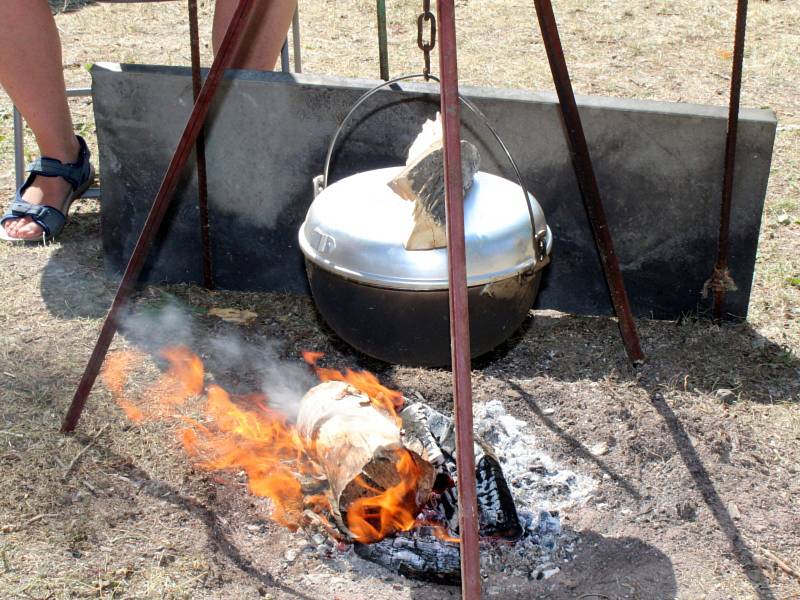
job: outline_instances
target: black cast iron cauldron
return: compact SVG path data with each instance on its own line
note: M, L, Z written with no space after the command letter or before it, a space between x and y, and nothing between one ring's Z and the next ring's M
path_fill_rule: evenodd
M391 363L424 366L442 366L450 363L449 303L447 273L447 249L407 250L402 245L412 225L413 204L396 195L387 185L403 166L362 172L326 186L328 165L341 125L330 146L323 179L317 177L316 196L299 231L299 246L304 253L311 290L320 314L341 338L363 353ZM473 357L487 352L508 338L523 322L537 295L542 269L548 262L553 240L540 205L519 184L479 171L464 201L467 276L471 350ZM480 111L462 97L462 101L485 122L502 146L506 149ZM389 81L365 94L348 115L373 92L397 80ZM508 155L515 172L519 173L512 157Z

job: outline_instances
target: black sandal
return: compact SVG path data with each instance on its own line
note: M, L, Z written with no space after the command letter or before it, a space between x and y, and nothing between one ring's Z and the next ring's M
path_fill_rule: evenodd
M10 208L0 220L0 240L17 243L31 243L48 242L61 233L67 221L69 208L74 200L81 197L92 183L95 173L90 161L90 152L82 136L76 136L80 146L79 158L77 162L64 164L60 160L42 156L28 167L29 176L17 192ZM37 176L52 177L61 177L70 183L72 189L63 201L61 210L45 205L35 205L23 200L22 195ZM7 221L28 216L44 230L43 239L23 239L10 236L6 231L4 225Z

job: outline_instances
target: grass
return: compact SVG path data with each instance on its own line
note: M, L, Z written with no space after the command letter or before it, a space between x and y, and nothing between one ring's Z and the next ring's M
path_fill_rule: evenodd
M788 598L800 596L800 584L770 561L763 548L799 566L797 467L800 457L800 221L800 59L800 7L795 2L751 2L741 105L774 109L779 120L748 323L719 325L689 317L678 323L639 321L648 363L636 371L626 363L613 320L540 314L504 353L475 365L475 401L499 397L531 425L555 458L602 481L598 502L564 515L569 528L599 533L606 540L635 538L666 555L679 598ZM128 426L101 385L94 392L78 435L65 438L57 431L115 288L103 275L97 202L79 202L76 216L64 238L46 247L0 247L1 308L0 383L0 592L4 597L203 598L243 597L384 598L449 598L442 588L422 588L365 567L310 559L288 565L281 557L298 537L268 524L264 503L247 495L236 473L221 482L194 470L181 455L169 426ZM564 0L555 7L576 93L725 105L727 101L734 3ZM197 327L211 338L233 332L247 340L274 339L281 357L291 361L305 347L327 351L334 366L360 365L379 371L382 378L443 408L451 401L448 372L383 366L365 362L322 330L308 298L217 292L177 286L142 291L138 307L155 312L163 305L165 292L194 309ZM65 75L70 86L88 86L85 64L101 60L189 64L185 6L181 2L129 5L69 1L57 20L64 42ZM459 72L464 85L553 89L531 2L458 0ZM300 4L304 71L366 78L379 76L373 3L366 0L311 1ZM643 587L654 577L613 567L616 554L601 555L602 561L566 566L550 596L659 597L589 576L606 573ZM420 2L387 2L391 74L421 70L415 25ZM0 94L0 191L9 198L14 188L10 101ZM225 326L207 312L214 307L239 307L260 314L253 326ZM90 98L70 100L77 126L96 151ZM107 423L96 445L82 456L69 480L61 481L65 468ZM201 37L208 41L213 2L200 0ZM609 453L600 462L579 451L611 438ZM697 518L689 522L675 514L676 497L695 506ZM134 383L144 389L159 367L148 361ZM638 492L639 500L602 475L612 472ZM731 539L732 531L742 533L754 561ZM114 348L136 345L133 337L117 336ZM539 417L531 402L553 410L551 418ZM27 155L32 158L36 147L27 132ZM755 584L751 574L760 569L766 580ZM516 383L528 396L507 392ZM784 212L794 217L787 225L778 221Z

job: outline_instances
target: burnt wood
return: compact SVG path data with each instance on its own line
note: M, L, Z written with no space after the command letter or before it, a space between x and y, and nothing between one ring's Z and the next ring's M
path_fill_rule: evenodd
M461 585L460 552L459 543L443 541L436 536L431 528L423 528L401 533L373 544L354 544L354 550L357 555L407 577L447 585Z
M415 403L404 408L400 415L403 419L404 443L410 445L408 438L415 438L425 449L436 448L427 452L438 472L448 475L452 483L440 493L435 510L441 511L450 534L459 535L459 507L457 486L451 484L459 479L456 467L456 438L453 420L423 403ZM475 474L479 533L481 537L488 538L518 539L523 532L514 501L498 460L489 446L482 439L477 439L473 445L476 464Z

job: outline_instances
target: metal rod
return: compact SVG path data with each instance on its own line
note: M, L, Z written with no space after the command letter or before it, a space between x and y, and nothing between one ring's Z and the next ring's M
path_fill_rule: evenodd
M622 339L629 359L635 363L642 361L644 356L640 346L639 338L606 217L583 128L568 71L555 18L550 0L534 0L537 14L564 122L568 146L576 176L610 293L613 306L617 316Z
M380 72L380 77L385 81L389 81L388 44L386 6L385 0L377 0L377 17L378 39L379 52Z
M23 184L25 177L24 135L24 125L22 116L16 106L13 107L14 150L15 154L15 175L16 187L18 188Z
M281 71L285 73L290 72L290 66L288 44L288 36L284 41L280 51Z
M459 526L461 561L462 599L467 600L478 600L481 594L480 567L472 405L470 338L466 270L460 131L460 104L458 88L457 53L454 0L438 0L437 11L440 28L439 52L441 73L441 113L443 119L448 270L452 366L458 478Z
M138 279L154 237L160 227L185 165L205 120L225 69L247 23L247 15L255 0L239 0L220 47L188 120L135 246L97 341L62 425L62 432L73 431L79 419L118 326L117 319Z
M201 126L195 146L196 165L198 185L198 206L202 252L202 270L203 284L206 289L214 289L212 270L211 245L209 219L204 128ZM200 59L197 0L188 0L189 23L190 35L193 100L196 102L199 95L202 83Z
M718 248L718 255L711 281L714 294L713 313L715 319L721 319L722 315L725 293L733 285L728 271L729 233L735 165L739 111L747 12L747 0L738 0L737 7L732 72L730 90L729 110L725 151Z
M293 14L292 25L293 54L294 68L295 73L302 73L301 48L300 28L299 11L299 5L298 3Z

